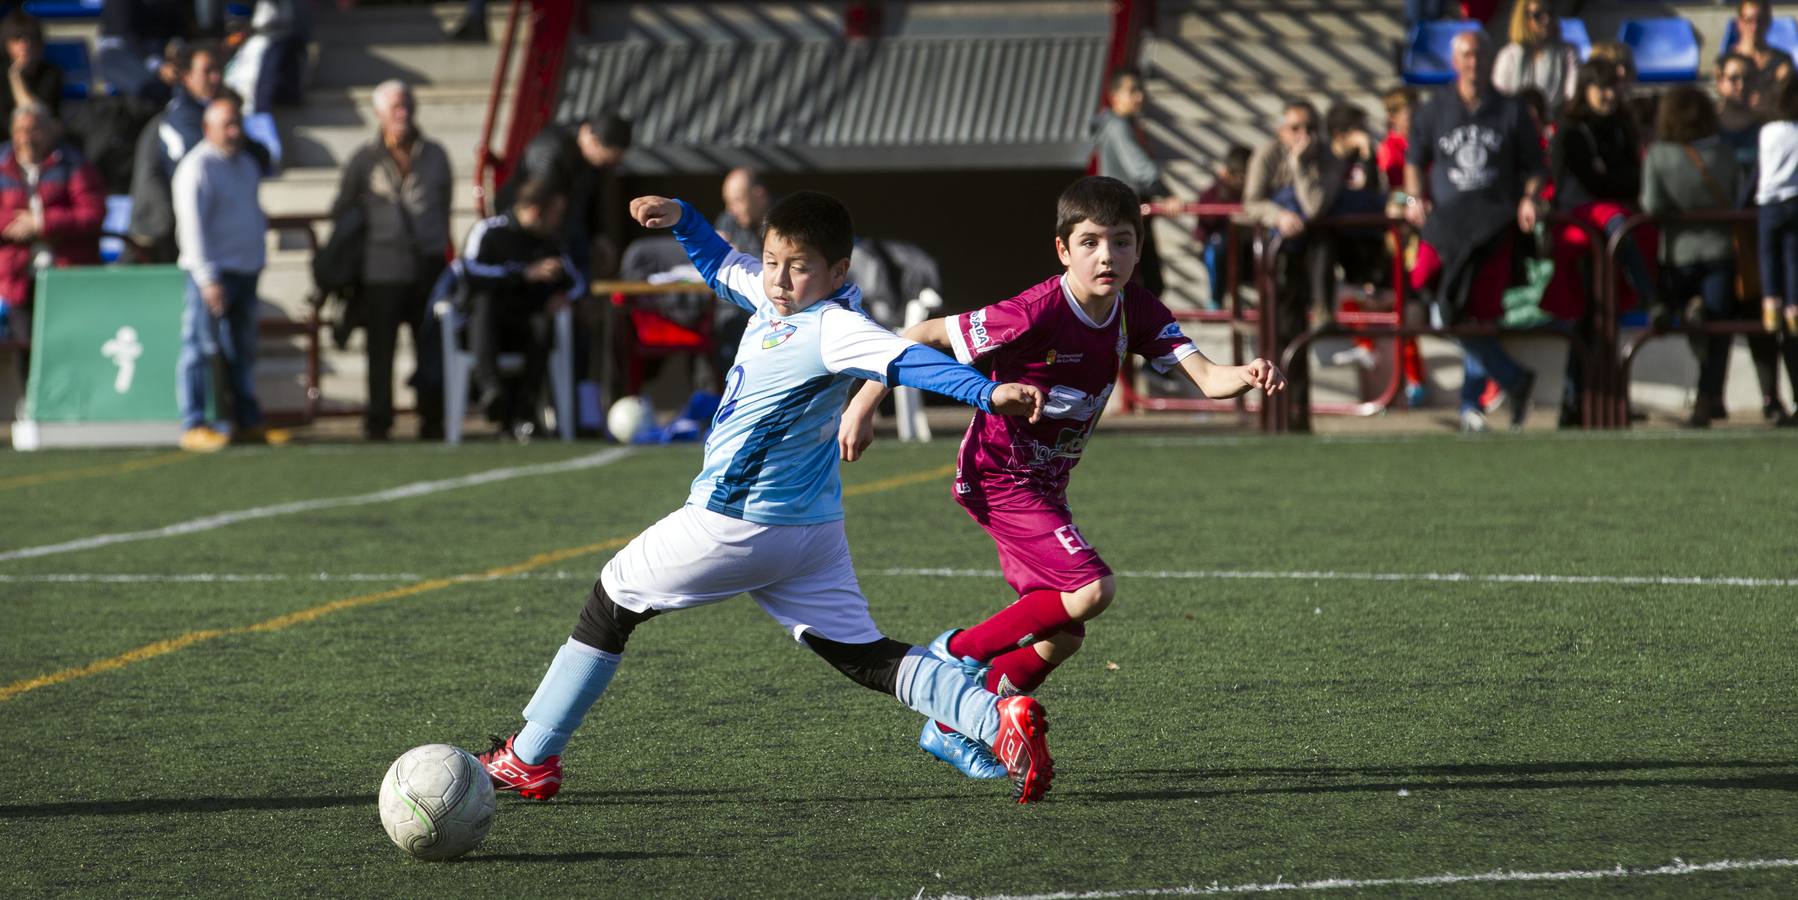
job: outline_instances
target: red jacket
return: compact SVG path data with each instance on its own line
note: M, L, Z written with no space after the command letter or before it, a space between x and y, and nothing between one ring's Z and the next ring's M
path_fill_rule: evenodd
M99 264L98 240L105 211L104 197L98 172L73 145L63 144L52 151L40 167L37 192L43 203L44 230L39 239L48 244L57 267ZM31 305L35 279L32 267L33 243L16 243L0 239L0 298L10 305L27 308ZM0 147L0 229L12 221L20 212L31 209L26 176L9 143Z

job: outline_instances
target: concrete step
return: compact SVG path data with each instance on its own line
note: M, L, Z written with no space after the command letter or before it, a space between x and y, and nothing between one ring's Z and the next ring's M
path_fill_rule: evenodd
M305 106L282 112L277 118L283 144L285 165L302 168L335 168L341 166L355 149L376 134L377 125L372 106L372 88L313 93ZM488 102L488 87L484 86L422 87L415 90L420 125L427 136L443 145L458 176L472 179L475 157Z
M1403 7L1395 3L1320 1L1313 3L1284 2L1277 7L1236 2L1224 8L1159 10L1153 31L1159 35L1194 40L1254 41L1275 39L1333 47L1355 41L1388 42L1404 37Z
M285 169L279 177L264 182L259 195L266 215L323 215L328 211L337 193L341 170L335 167L303 167ZM452 215L463 213L473 216L475 208L472 187L472 170L457 173L451 197ZM320 233L321 239L327 234L322 223Z
M437 4L427 7L367 7L348 11L320 10L314 25L314 41L319 50L313 80L315 86L370 86L395 77L416 85L487 85L498 62L505 23L505 4L494 4L489 17L490 42L484 44L449 42L443 35L460 11L460 4Z
M1263 85L1276 90L1286 85L1392 84L1398 82L1389 40L1357 39L1337 43L1279 38L1260 40L1222 39L1193 40L1180 37L1158 36L1144 47L1144 68L1162 78L1198 86L1222 82Z

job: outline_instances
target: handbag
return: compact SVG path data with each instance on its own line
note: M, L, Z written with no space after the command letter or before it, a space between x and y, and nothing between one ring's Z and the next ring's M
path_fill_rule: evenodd
M1731 226L1732 257L1736 260L1734 285L1738 302L1751 303L1761 296L1760 285L1758 234L1755 225L1745 223ZM1719 208L1735 208L1718 185L1699 153L1690 143L1681 146L1696 167L1708 190L1716 201Z

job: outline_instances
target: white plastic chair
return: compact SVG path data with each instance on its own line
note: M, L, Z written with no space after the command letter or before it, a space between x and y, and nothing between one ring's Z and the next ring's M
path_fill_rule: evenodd
M901 386L894 389L895 413L900 441L930 442L932 436L925 414L920 392L915 388ZM904 328L908 329L929 319L934 311L941 308L944 301L938 292L930 288L923 288L917 297L906 303L904 315Z
M465 325L464 317L457 313L453 303L447 299L437 301L432 311L438 320L442 346L445 415L444 426L445 442L451 446L460 444L474 365L474 354L459 346L458 337ZM554 336L547 364L557 432L563 441L572 441L575 434L573 352L573 322L571 309L565 307L553 318ZM517 353L501 353L496 360L501 372L517 372L524 367L525 356Z

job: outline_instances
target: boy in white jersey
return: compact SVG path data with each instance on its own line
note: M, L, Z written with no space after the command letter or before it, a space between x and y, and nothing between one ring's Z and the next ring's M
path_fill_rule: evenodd
M650 196L631 201L631 215L646 228L670 228L715 293L751 314L705 448L705 462L686 504L639 535L603 568L574 629L524 711L525 727L481 756L496 788L547 801L561 784L560 752L613 675L628 637L639 623L662 612L713 603L745 592L795 637L852 679L983 741L1009 768L1020 804L1041 799L1053 778L1043 709L1030 698L1001 698L965 678L959 662L883 636L871 620L845 541L835 438L848 393L862 379L920 387L1001 415L1038 416L1044 397L1035 387L992 383L978 371L883 329L862 313L859 288L846 280L854 229L846 208L829 196L803 190L784 199L765 215L763 260L735 251L687 203Z
M1136 194L1116 178L1086 177L1067 188L1058 200L1056 251L1067 270L1008 300L958 316L929 320L906 331L906 337L954 352L962 362L991 361L995 379L1038 386L1049 396L1041 417L1025 423L976 413L959 450L954 496L995 542L1004 577L1018 596L1008 607L981 624L945 635L930 646L942 656L968 660L967 668L989 689L1003 695L1028 694L1080 647L1085 631L1082 623L1104 611L1115 595L1115 578L1073 521L1066 497L1067 482L1105 406L1126 352L1141 354L1159 371L1179 370L1209 398L1229 398L1258 387L1272 393L1284 387L1283 374L1264 358L1242 366L1216 365L1205 358L1183 334L1169 311L1152 293L1131 282L1144 227ZM1007 770L980 745L939 720L925 725L919 746L973 777L1003 777ZM871 442L873 414L889 386L873 382L863 387L846 412L839 441L842 459L853 462Z

